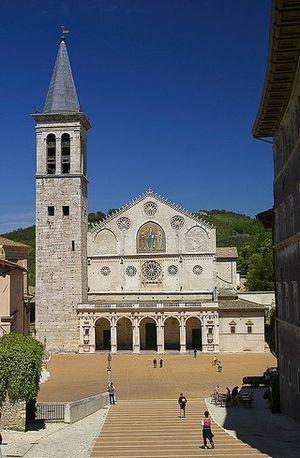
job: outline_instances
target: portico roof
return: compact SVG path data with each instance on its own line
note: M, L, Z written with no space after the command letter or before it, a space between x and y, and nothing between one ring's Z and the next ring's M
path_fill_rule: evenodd
M273 137L277 132L290 98L294 83L299 60L300 46L300 2L297 0L273 0L273 4L270 28L269 45L269 53L268 64L260 106L257 115L252 131L253 137Z

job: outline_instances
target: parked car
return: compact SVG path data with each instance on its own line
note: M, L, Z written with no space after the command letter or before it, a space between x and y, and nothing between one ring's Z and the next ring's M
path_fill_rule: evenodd
M262 376L247 376L243 377L243 384L248 384L252 386L250 387L257 387L260 385L269 385L272 378L277 376L278 371L277 367L271 367L266 369Z
M265 385L267 382L264 376L247 376L243 377L243 384L246 384L251 385L252 388L257 387L262 384L263 385Z

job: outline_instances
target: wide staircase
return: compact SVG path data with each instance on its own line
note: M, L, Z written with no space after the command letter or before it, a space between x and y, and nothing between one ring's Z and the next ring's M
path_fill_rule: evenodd
M129 457L133 458L140 457L170 457L190 457L201 456L234 457L253 458L267 456L228 435L219 425L213 424L212 428L215 438L215 450L201 449L202 444L201 420L206 407L204 401L194 400L189 400L186 410L186 418L182 419L179 416L179 409L176 400L149 399L145 400L118 401L115 406L111 406L101 433L97 439L92 450L91 457Z

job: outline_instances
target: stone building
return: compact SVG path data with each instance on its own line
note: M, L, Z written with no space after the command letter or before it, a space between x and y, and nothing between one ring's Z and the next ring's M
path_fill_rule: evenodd
M274 161L274 194L273 233L276 287L278 364L279 368L281 405L282 411L300 419L300 298L299 294L300 270L299 260L300 254L300 137L300 3L292 0L274 0L271 21L268 67L260 106L253 129L253 134L255 138L263 139L268 138L273 141ZM264 212L261 217L269 224L272 219L270 213Z
M264 306L238 299L236 294L237 280L236 270L237 250L233 247L216 248L216 229L203 220L197 218L151 191L146 192L105 221L87 231L86 135L91 123L81 111L72 75L64 37L62 37L43 112L35 114L37 142L36 205L36 325L37 337L46 344L48 350L92 353L97 350L130 351L137 353L143 350L152 350L162 353L166 350L177 350L183 352L196 348L203 352L216 351L264 351Z
M17 332L23 334L29 334L29 316L30 310L27 277L27 261L28 255L33 248L25 244L8 239L0 235L0 336L10 332Z

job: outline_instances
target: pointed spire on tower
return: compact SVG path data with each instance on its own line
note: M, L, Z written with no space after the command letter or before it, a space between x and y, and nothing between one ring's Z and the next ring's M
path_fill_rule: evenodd
M80 106L73 78L65 40L65 34L69 32L62 26L61 40L49 87L43 112L44 113L78 112L80 111Z

